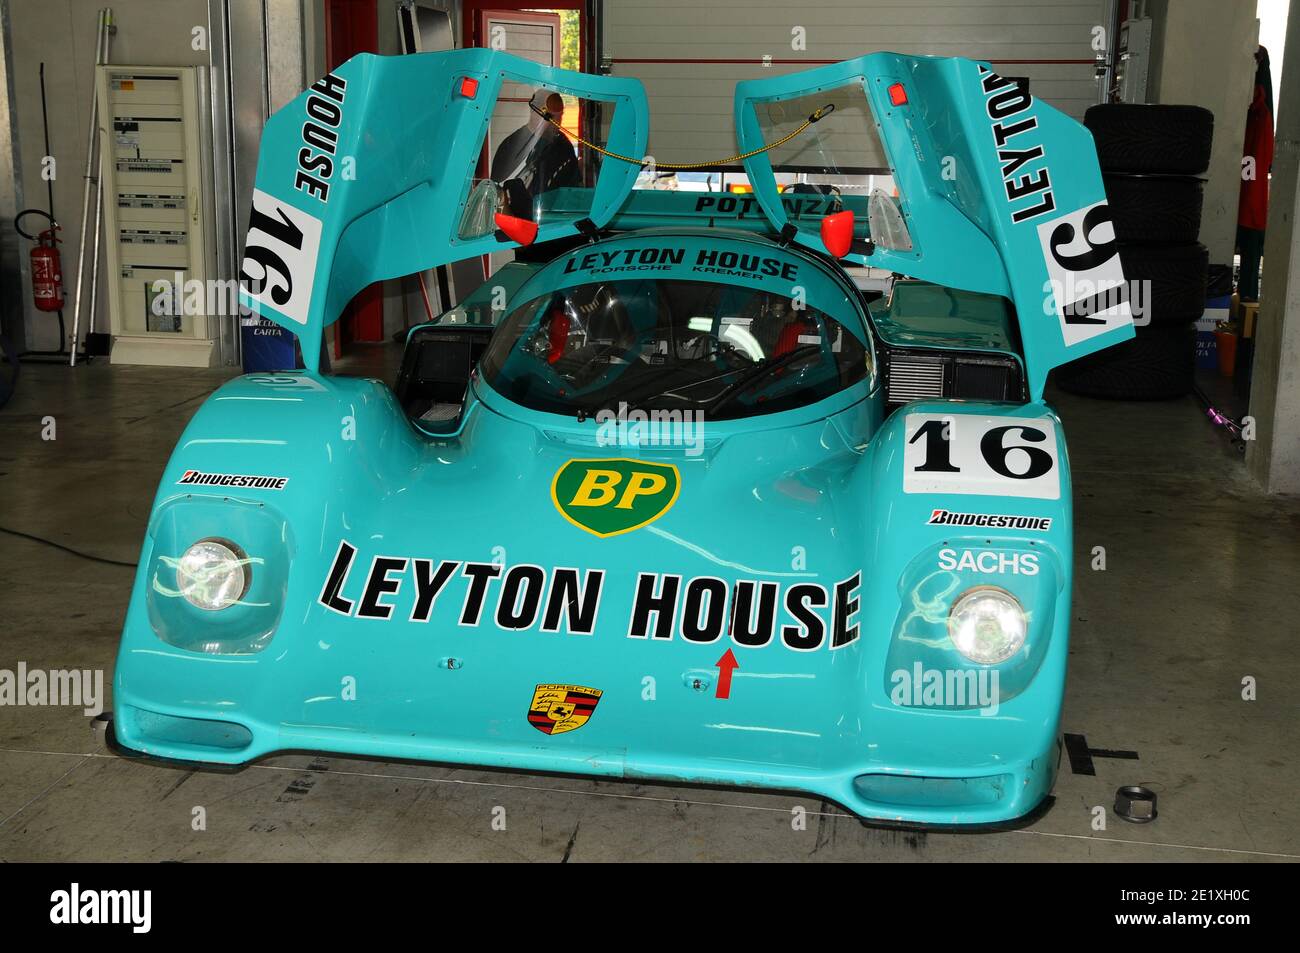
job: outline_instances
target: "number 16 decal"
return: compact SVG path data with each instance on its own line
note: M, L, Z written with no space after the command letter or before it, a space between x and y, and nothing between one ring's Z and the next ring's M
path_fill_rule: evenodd
M258 313L266 314L262 304L300 324L306 324L311 301L322 228L321 220L260 190L254 190L249 229L240 276L243 293Z
M1115 329L1133 323L1132 308L1108 206L1102 202L1063 215L1039 226L1038 231L1049 279L1042 290L1048 295L1047 314L1055 314L1059 321L1064 344L1068 348Z
M904 493L974 494L1047 499L1059 499L1060 491L1057 441L1054 422L1045 418L999 417L922 414L905 415Z

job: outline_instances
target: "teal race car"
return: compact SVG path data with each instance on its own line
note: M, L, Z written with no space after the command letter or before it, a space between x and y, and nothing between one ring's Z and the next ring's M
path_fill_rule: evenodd
M228 767L291 749L585 775L807 791L881 823L1006 825L1044 806L1056 776L1069 630L1072 558L1071 477L1060 421L1042 399L1050 369L1132 337L1133 318L1090 133L984 63L884 53L737 86L734 121L749 192L646 191L647 101L638 80L555 70L487 49L398 57L356 56L274 115L264 133L243 270L246 306L298 335L306 369L242 376L217 389L189 423L161 479L140 561L115 672L113 742L122 753ZM321 336L356 292L372 282L481 257L492 275L457 308L410 332L397 385L320 373Z

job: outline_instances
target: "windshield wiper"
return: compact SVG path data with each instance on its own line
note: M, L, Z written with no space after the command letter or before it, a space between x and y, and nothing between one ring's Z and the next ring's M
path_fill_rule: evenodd
M637 399L623 401L628 411L643 409L649 404L661 399L691 400L683 396L680 392L720 380L737 373L743 373L742 377L726 387L715 397L707 401L693 401L696 407L707 412L714 411L733 395L742 391L750 385L770 373L793 362L798 358L805 356L811 351L820 351L820 345L803 345L779 357L762 362L748 369L734 368L719 374L681 384L670 389Z
M698 401L694 401L671 392L663 392L632 400L622 399L621 401L627 413L640 410L644 410L654 404L654 409L664 409L659 406L659 402L663 400L669 400L689 402L691 407L686 409L703 409L705 405Z
M633 398L621 398L629 411L643 409L649 404L661 399L670 399L686 401L691 399L682 395L681 392L714 382L742 371L742 368L732 368L722 373L699 379L685 382L660 391ZM705 403L698 401L692 402L703 409Z
M767 361L752 369L739 379L726 387L706 405L705 410L711 414L715 412L729 400L736 395L769 374L794 362L810 353L820 351L820 345L815 344L802 345L779 357Z

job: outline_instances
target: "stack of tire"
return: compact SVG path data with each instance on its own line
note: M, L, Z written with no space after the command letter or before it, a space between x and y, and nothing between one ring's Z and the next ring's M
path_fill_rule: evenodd
M1136 338L1058 368L1055 381L1065 391L1091 397L1127 400L1169 399L1189 394L1194 384L1196 321L1204 313L1209 252L1197 240L1200 226L1204 183L1200 177L1208 168L1213 128L1213 113L1203 107L1187 105L1102 104L1088 109L1084 120L1094 137L1125 276L1137 302L1139 285L1149 291L1142 299L1148 324L1135 312Z

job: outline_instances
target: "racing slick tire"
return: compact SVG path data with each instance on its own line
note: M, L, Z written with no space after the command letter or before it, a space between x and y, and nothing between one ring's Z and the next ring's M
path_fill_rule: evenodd
M1134 305L1135 322L1147 319L1154 326L1184 326L1200 318L1205 309L1208 268L1208 248L1198 243L1169 245L1129 244L1121 243L1118 247L1125 278L1132 288L1135 282L1150 282L1139 290L1135 288L1130 297ZM1137 308L1140 301L1144 313L1139 316Z
M1158 400L1178 398L1192 392L1195 358L1195 327L1171 327L1137 327L1135 338L1058 368L1055 373L1056 384L1063 390L1081 396L1119 400Z
M1208 168L1213 132L1213 113L1204 107L1188 105L1111 103L1091 106L1085 113L1084 123L1093 134L1100 165L1103 173L1164 173L1200 176Z
M1201 179L1188 176L1160 175L1110 175L1103 176L1116 239L1125 243L1191 243L1197 240L1201 221L1204 183Z

